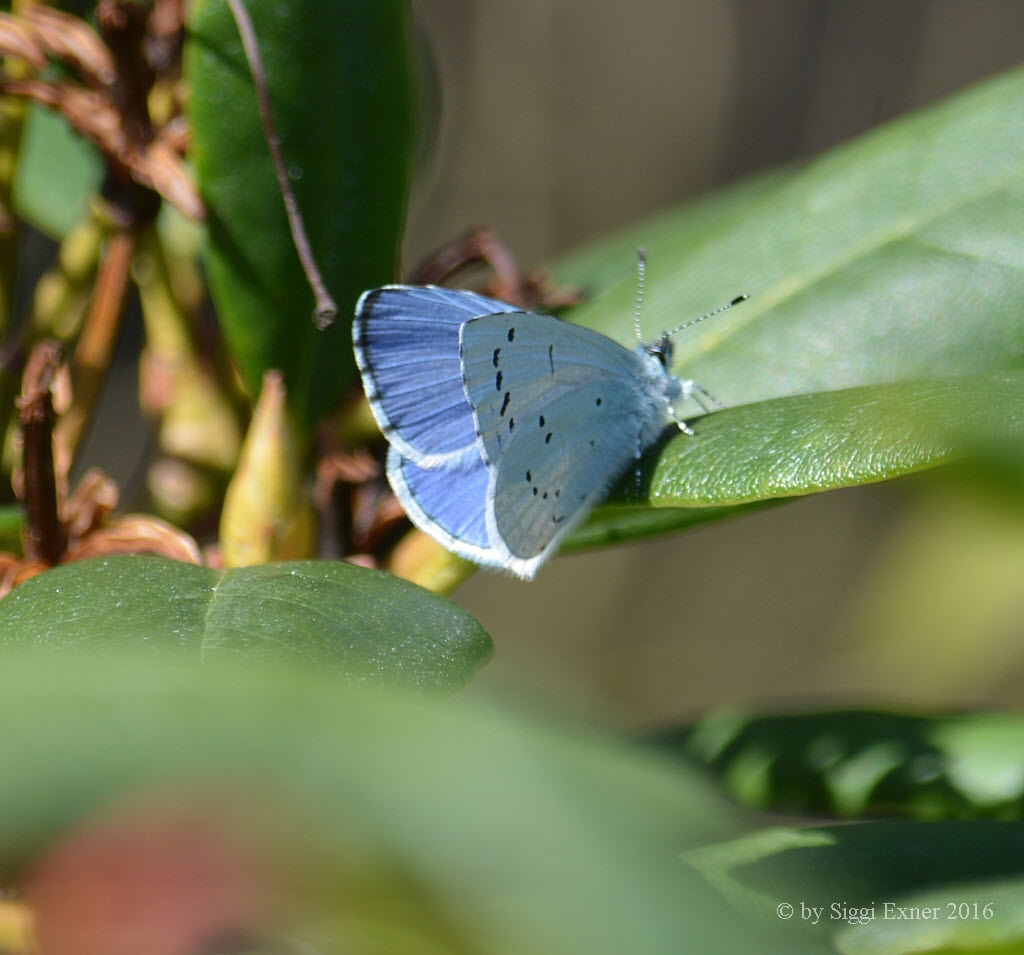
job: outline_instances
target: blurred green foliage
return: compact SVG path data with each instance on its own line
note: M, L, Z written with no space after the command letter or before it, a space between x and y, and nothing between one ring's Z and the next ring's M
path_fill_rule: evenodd
M118 898L137 877L99 882L95 851L160 867L148 838L165 824L223 836L237 865L222 877L236 899L258 884L261 905L213 908L192 949L229 939L273 951L289 937L320 952L1018 952L1024 949L1021 722L1015 714L915 715L855 709L775 717L722 712L663 738L683 761L630 739L602 738L471 697L439 697L469 682L492 650L483 627L444 598L377 570L313 559L219 569L214 526L228 486L245 486L220 535L274 549L273 516L316 505L320 541L300 540L306 551L386 564L403 533L367 449L379 443L357 401L348 317L358 292L394 278L415 140L409 12L400 0L349 0L331 5L251 0L281 146L315 252L340 309L333 328L318 332L260 127L250 72L225 3L192 3L182 33L191 136L184 163L173 131L182 118L178 67L116 76L152 113L151 139L93 149L68 133L82 113L38 114L0 126L10 163L2 185L19 217L63 239L58 258L37 286L16 355L57 337L69 353L75 400L61 406L57 368L21 398L53 426L57 463L22 475L26 539L39 530L40 478L54 480L50 517L69 541L60 566L40 574L0 602L0 873L33 911L44 951L58 930L98 931L96 952L118 925L66 922L86 888ZM585 293L571 319L629 341L638 244L651 261L643 319L651 338L746 291L752 300L679 337L676 364L725 406L648 454L638 495L632 473L568 544L575 549L710 523L797 496L900 477L960 460L962 487L1004 503L993 510L1010 543L959 528L952 552L928 538L929 577L972 582L956 561L969 545L1011 571L989 589L973 585L970 620L945 642L951 661L989 605L1008 606L1022 534L1010 515L1020 494L1024 291L1020 221L1024 210L1024 72L1015 71L837 149L803 167L763 175L597 243L556 265L557 279ZM98 382L113 360L120 314L134 284L146 319L141 399L158 435L149 475L153 514L109 518L117 492L97 477L64 487ZM807 919L800 907L837 903L854 907L974 905L943 920ZM880 635L905 601L928 602L906 582L881 596L862 624ZM203 247L160 203L187 208L191 197L206 204ZM278 414L248 427L258 392L284 380ZM862 819L852 826L750 817L730 796L760 812ZM3 566L8 584L46 568L13 547ZM96 110L116 121L124 104L98 71ZM189 531L202 537L209 566L120 553L199 554ZM198 924L190 908L168 891L174 926ZM5 253L0 269L8 294L19 277L17 255ZM130 42L100 15L99 47ZM5 416L13 414L17 362L6 365ZM122 916L126 931L153 928L142 909ZM220 332L200 320L208 292ZM29 30L46 62L62 57ZM23 464L10 437L7 469ZM126 23L152 8L124 6Z

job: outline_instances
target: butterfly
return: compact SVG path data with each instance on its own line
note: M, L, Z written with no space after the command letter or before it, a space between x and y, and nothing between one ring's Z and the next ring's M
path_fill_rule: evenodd
M707 395L698 386L671 374L672 343L668 332L652 345L629 349L596 331L471 292L430 286L389 285L364 292L357 305L353 331L354 351L370 407L389 445L386 470L390 483L412 522L452 552L477 563L531 579L569 533L673 420L683 432L692 433L675 409L687 398Z

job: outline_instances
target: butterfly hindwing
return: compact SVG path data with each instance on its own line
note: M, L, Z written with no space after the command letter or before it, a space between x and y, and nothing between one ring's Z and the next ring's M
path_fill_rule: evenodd
M390 443L408 458L426 467L467 457L471 465L476 453L475 427L471 410L466 402L459 351L459 332L464 323L475 316L513 310L513 306L474 293L437 288L395 285L375 289L364 294L357 305L353 331L355 354L373 412Z
M420 467L391 447L388 452L387 473L392 487L407 513L416 525L429 533L456 554L483 564L501 566L500 558L491 546L486 523L486 503L490 472L478 455L474 465L457 469Z

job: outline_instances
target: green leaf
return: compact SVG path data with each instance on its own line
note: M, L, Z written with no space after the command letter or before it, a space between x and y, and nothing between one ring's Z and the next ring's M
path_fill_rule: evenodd
M21 506L13 504L11 505L0 505L0 550L20 552L22 547L22 533L24 521L24 516Z
M54 238L65 236L84 214L87 200L99 187L103 170L102 162L93 147L71 130L64 118L49 110L33 105L28 108L15 185L16 212L36 228Z
M74 647L95 647L106 652L120 646L144 645L206 661L217 657L291 660L331 668L350 679L396 681L418 687L452 688L466 684L491 654L491 641L477 622L449 601L392 576L343 563L307 561L264 565L223 571L154 557L116 557L65 564L30 580L0 602L0 647L42 646L61 651Z
M357 296L365 289L392 280L403 218L412 143L412 117L407 10L402 0L345 0L329 4L310 4L295 0L252 0L248 4L265 62L275 124L315 256L339 311L334 325L323 333L312 326L313 297L298 262L259 118L249 70L228 5L216 0L192 3L187 61L196 172L210 212L206 253L211 290L232 351L253 394L257 394L264 371L273 368L284 370L292 406L306 427L331 410L355 375L349 322Z
M836 932L838 948L846 955L914 955L918 953L933 955L953 955L970 952L979 955L1018 955L1024 948L1024 877L948 886L935 890L901 896L879 907L878 918L844 926Z
M560 552L566 553L599 547L640 538L646 538L696 526L734 516L755 508L770 506L775 502L767 501L743 506L717 507L653 507L610 503L595 509L580 528L572 532Z
M1008 449L1019 447L1024 417L1024 373L1016 372L870 386L759 402L708 415L693 423L694 435L676 434L647 456L642 465L639 495L654 507L639 507L636 472L627 472L610 495L608 506L601 508L568 540L566 552L692 527L731 516L744 509L778 499L885 480L973 456L988 465L994 463L1005 469ZM1013 473L1019 476L1024 468L1019 460Z
M1024 828L1018 824L986 821L954 822L885 822L803 828L783 827L761 830L732 841L691 850L685 858L747 917L753 917L776 929L783 922L797 932L832 936L839 951L853 955L891 955L914 952L1019 952L1024 941ZM949 918L948 905L978 904L978 918ZM899 908L913 905L940 906L937 918L923 913L900 919ZM982 914L986 904L992 902L991 919Z
M696 436L677 435L663 448L650 475L650 501L666 506L720 506L795 495L874 482L903 475L961 458L978 449L982 436L990 440L996 435L1019 440L1024 418L1024 371L964 377L913 381L789 397L745 405L708 416L695 424ZM624 491L636 483L634 474L620 482Z
M269 860L269 877L260 885L260 929L285 923L292 947L368 953L586 953L599 954L791 950L756 944L699 876L680 863L675 852L710 837L725 838L730 820L699 778L617 742L561 730L464 695L450 698L338 685L331 673L284 666L244 666L224 657L201 669L119 648L106 656L6 651L0 675L0 870L8 882L47 851L100 821L109 830L122 817L138 839L139 819L184 805L187 818L226 830L246 860Z
M656 739L665 748L712 770L742 803L763 810L848 816L898 813L928 819L982 817L1024 819L1024 717L1011 713L933 715L851 710L760 716L727 709L710 713L694 727L660 734Z
M881 480L948 461L956 452L941 433L922 443L912 418L974 426L991 398L990 416L1021 416L1012 393L1020 379L992 374L1024 368L1024 231L1024 158L1018 146L1024 135L1024 71L1016 70L834 150L797 171L786 171L743 183L572 256L557 269L558 280L581 287L589 297L570 318L628 343L636 289L636 246L645 245L648 261L647 290L641 319L650 336L699 316L745 291L752 299L676 336L675 370L707 389L726 410L701 418L694 439L681 434L653 453L650 504L668 507L726 505ZM630 499L630 475L624 476L618 499ZM956 412L960 399L974 407Z

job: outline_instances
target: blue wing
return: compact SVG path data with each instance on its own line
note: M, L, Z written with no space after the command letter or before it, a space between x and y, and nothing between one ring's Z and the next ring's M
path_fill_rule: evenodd
M663 430L670 408L663 387L664 372L656 363L594 331L545 316L516 313L478 317L464 325L460 336L466 392L476 420L482 456L490 469L486 508L488 537L507 570L531 578L564 537L606 493L613 482Z
M508 555L507 564L515 573L532 575L573 528L579 524L608 491L612 484L636 459L641 448L640 436L645 426L643 415L650 413L664 423L664 412L649 405L639 393L628 387L610 388L607 382L591 382L557 396L543 405L543 412L517 424L512 440L506 442L489 486L488 532L491 539L499 542Z
M466 321L481 315L519 311L514 306L467 291L412 286L392 285L364 292L357 305L353 329L354 350L370 406L388 442L405 457L423 467L462 463L471 467L478 455L472 411L465 396L459 349L459 330Z
M517 312L476 317L461 329L462 370L466 395L475 417L483 456L491 464L498 462L504 449L516 435L516 428L543 414L545 405L588 384L603 385L611 395L628 391L641 403L648 395L649 362L611 339L595 331L545 315ZM656 419L655 435L662 429L665 403L657 399L651 408L640 411L645 424L648 418ZM635 454L635 445L625 452Z
M490 471L478 454L472 466L450 469L441 467L423 468L401 455L393 448L389 448L387 466L388 477L393 489L413 523L458 555L488 566L504 566L501 557L491 546L486 523L486 504Z

